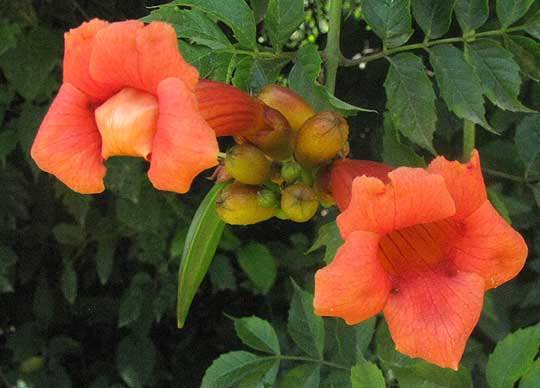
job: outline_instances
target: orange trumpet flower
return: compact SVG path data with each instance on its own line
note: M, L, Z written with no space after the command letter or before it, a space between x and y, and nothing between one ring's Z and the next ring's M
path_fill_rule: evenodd
M359 323L383 311L397 350L412 357L418 357L439 366L457 369L467 341L481 314L484 292L510 280L517 275L524 265L528 250L522 236L509 226L488 201L478 154L475 150L469 163L463 164L438 157L426 169L401 167L394 170L382 164L371 162L345 160L336 163L331 175L332 191L342 212L336 219L345 243L338 251L333 262L316 273L314 307L317 315L341 317L349 324Z
M54 175L72 189L80 193L98 193L104 190L103 179L106 173L105 160L112 156L129 156L142 157L150 162L148 175L151 182L157 189L183 193L188 191L192 181L200 172L217 164L218 147L216 135L227 135L248 130L261 120L262 110L253 97L229 85L208 81L200 82L197 70L185 61L178 49L178 42L174 29L166 23L154 22L147 25L135 20L111 23L94 19L65 34L64 78L63 83L38 132L30 153L41 169Z

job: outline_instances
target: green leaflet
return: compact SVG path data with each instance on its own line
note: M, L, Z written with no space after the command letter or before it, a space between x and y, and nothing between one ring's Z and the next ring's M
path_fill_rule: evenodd
M362 14L367 23L372 27L375 32L383 41L385 45L390 48L400 46L408 41L413 32L412 27L412 20L410 12L410 0L362 0Z
M435 154L436 153L432 144L437 118L435 110L435 95L431 82L427 76L421 59L410 53L405 53L389 58L390 67L385 84L385 88L387 96L387 106L395 127L413 142Z
M293 281L294 291L289 312L289 316L287 326L289 334L300 349L309 355L322 360L324 350L325 336L324 323L321 317L314 315L313 308L313 296L303 290Z
M291 35L304 20L304 0L270 0L266 12L265 25L271 41L275 50L279 52Z
M267 353L278 355L280 354L280 348L277 335L274 329L269 322L260 318L253 316L249 317L239 318L234 319L235 328L237 335L242 341L246 345L256 350Z
M534 0L497 0L496 5L496 12L498 18L501 23L502 27L507 27L511 25L525 15L527 11L530 7L533 4Z
M466 62L462 51L448 44L434 46L430 50L430 61L433 67L440 90L442 96L450 111L454 112L457 116L475 123L481 125L488 130L492 130L485 118L484 101L480 81L470 65Z
M412 0L412 8L414 17L417 22L427 37L431 39L435 39L440 37L447 33L449 29L452 17L452 13L455 1L456 0Z
M351 370L351 381L353 388L386 388L386 383L384 377L381 370L377 366L371 362L364 360L362 360L355 365Z
M456 0L454 10L458 21L464 33L467 33L480 27L487 21L489 14L489 7L488 0Z
M517 36L505 35L504 38L505 47L511 51L516 61L520 66L522 72L530 78L536 81L540 81L540 43L523 36Z
M487 378L490 388L501 388L512 387L516 381L527 373L532 364L540 346L540 326L536 325L525 329L520 329L509 335L497 344L496 348L490 356L488 361L486 370Z
M201 388L226 388L238 385L242 380L254 378L254 381L259 381L280 361L275 358L269 357L260 357L252 353L244 351L233 351L222 355L212 363L212 364L207 370L202 381Z
M244 0L229 0L225 1L219 0L175 0L172 4L176 5L189 6L204 12L221 20L231 28L239 44L244 47L253 49L256 48L256 27L254 15L251 9Z
M179 270L178 281L177 321L179 329L183 327L192 301L203 279L207 272L215 253L223 232L225 224L217 215L215 208L215 200L219 192L224 186L224 184L217 184L209 191L197 210L188 231Z
M519 66L514 60L512 54L503 48L498 42L488 39L481 39L465 46L466 59L475 69L476 73L480 79L484 92L487 98L502 109L513 111L532 112L532 110L522 105L518 100L521 84L521 78L519 72Z

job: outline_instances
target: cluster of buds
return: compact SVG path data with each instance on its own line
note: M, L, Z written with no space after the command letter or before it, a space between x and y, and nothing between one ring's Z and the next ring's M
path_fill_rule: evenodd
M236 144L227 151L218 170L217 180L232 182L220 192L216 201L217 212L221 219L229 224L240 225L254 224L275 217L305 223L315 215L320 205L327 207L334 205L334 201L329 191L329 165L335 157L345 157L348 152L348 141L349 127L345 120L339 113L326 111L317 114L304 99L289 89L276 85L269 85L262 90L256 102L260 105L260 117L251 129L234 137Z

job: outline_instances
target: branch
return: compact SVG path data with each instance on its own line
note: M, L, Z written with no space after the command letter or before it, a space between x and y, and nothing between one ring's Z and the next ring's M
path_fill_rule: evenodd
M371 62L392 55L402 52L420 49L427 49L432 46L443 44L468 42L473 41L478 38L503 35L507 33L521 31L528 27L528 25L521 25L511 28L488 31L460 37L456 37L427 41L420 43L402 46L391 49L384 49L380 52L354 59L350 59L342 57L341 56L340 65L347 67L358 66L361 64Z
M326 47L325 49L326 69L326 88L331 94L335 94L336 77L341 58L340 41L341 16L342 12L342 0L330 0L329 7L329 28Z

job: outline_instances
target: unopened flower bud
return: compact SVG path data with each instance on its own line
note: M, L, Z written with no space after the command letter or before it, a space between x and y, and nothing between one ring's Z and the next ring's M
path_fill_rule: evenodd
M304 166L311 167L322 164L330 160L341 152L348 139L349 129L348 125L344 118L339 114L335 112L321 112L314 116L304 123L298 132L295 151L296 160Z
M289 161L289 162L284 163L281 168L281 175L285 182L290 183L291 183L297 180L300 176L302 172L302 170L301 166L297 163L293 161Z
M201 79L198 83L195 92L197 99L200 114L215 132L217 136L241 135L253 132L259 129L264 123L264 104L259 100L237 88L224 83Z
M331 168L330 184L332 196L335 200L337 205L341 211L345 210L349 204L352 193L352 185L353 181L356 177L364 175L377 178L385 183L389 182L388 174L394 169L387 165L377 162L361 160L344 159L333 161Z
M274 191L267 189L263 189L258 192L257 196L257 200L259 205L264 208L277 208L279 204L279 200L278 196Z
M311 219L316 213L319 204L316 193L310 187L303 184L298 183L287 187L283 190L281 200L281 208L287 217L291 220L297 222L305 222Z
M298 131L302 124L316 114L308 103L300 96L291 90L282 86L271 84L262 89L261 93L259 95L259 99L272 108L277 110L284 115L293 130Z
M227 153L225 159L225 166L229 174L234 177L237 181L247 184L256 185L261 184L269 180L271 176L271 162L266 157L263 152L253 145L247 144L239 144L232 147Z
M258 202L258 189L257 187L235 182L222 190L219 194L216 200L216 211L219 217L226 223L234 225L246 225L258 223L273 217L276 211L276 208L265 208L260 206Z
M314 187L313 187L318 196L320 202L323 207L327 208L335 205L335 201L331 193L331 173L330 166L325 166L320 168L316 176Z
M314 183L314 179L313 170L308 168L302 168L301 174L299 180L303 183L308 186L312 186Z
M269 107L265 106L264 117L266 126L262 129L258 130L252 134L246 135L245 139L259 148L267 155L273 159L279 161L287 159L291 156L294 148L294 139L295 135L285 117L278 111Z

